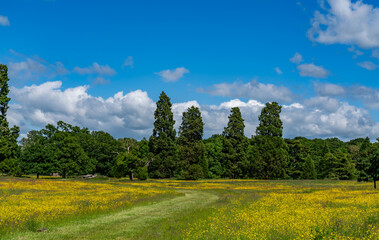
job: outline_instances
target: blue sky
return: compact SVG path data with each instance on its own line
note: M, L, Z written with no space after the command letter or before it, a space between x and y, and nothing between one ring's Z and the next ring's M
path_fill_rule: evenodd
M300 1L124 1L13 0L2 2L0 10L0 62L9 65L12 105L8 115L9 122L21 126L22 135L32 129L39 129L50 123L62 120L94 130L106 130L116 137L150 137L152 130L154 103L163 89L168 94L174 104L173 109L178 126L181 121L181 113L192 104L201 108L205 124L205 137L221 132L226 124L230 107L239 106L245 119L247 137L254 134L261 108L266 101L277 101L284 106L282 114L285 137L304 136L312 138L338 137L345 140L368 136L374 139L379 136L379 3L373 0L355 1L348 0Z

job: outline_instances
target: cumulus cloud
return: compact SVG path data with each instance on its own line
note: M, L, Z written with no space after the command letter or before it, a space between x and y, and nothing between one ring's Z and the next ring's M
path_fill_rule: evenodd
M132 68L134 68L134 63L133 56L129 56L124 60L124 64L123 62L122 68L124 68L130 66Z
M309 100L304 103L304 108L283 109L282 116L284 124L284 135L289 136L303 136L312 138L317 137L338 137L344 139L348 139L367 136L368 135L373 138L375 137L379 130L379 124L372 119L367 110L359 108L337 100L324 97L318 97Z
M91 66L85 67L84 68L76 67L73 70L73 72L83 75L89 74L89 75L93 74L98 75L103 75L112 76L116 74L116 71L109 66L107 65L101 65L96 62L94 62Z
M366 4L361 1L351 2L351 0L328 0L330 8L324 8L325 12L323 13L316 11L312 20L312 26L308 31L308 37L313 41L325 44L333 44L337 43L344 44L354 44L362 48L366 48L366 49L379 47L379 21L379 8L377 8L372 5Z
M283 73L281 69L278 67L277 67L273 70L275 70L277 74L281 75Z
M372 62L368 61L366 61L357 63L360 67L364 68L370 71L375 70L379 68L379 65L377 65Z
M328 83L324 84L315 83L314 86L315 91L318 95L325 96L339 96L344 95L346 94L346 90L345 87L335 84Z
M154 73L162 77L162 79L166 82L175 82L182 78L184 74L189 73L189 70L183 67L181 67L171 70L164 70Z
M10 26L10 23L8 17L0 15L0 26Z
M288 102L293 99L294 95L289 89L283 86L277 86L273 84L267 84L261 83L256 80L254 80L247 83L238 82L230 83L226 83L216 84L209 88L206 92L212 95L221 96L231 97L236 98L247 98L256 99L264 101L277 101Z
M323 78L327 78L330 73L329 71L325 69L321 66L318 66L312 63L309 64L305 63L297 66L300 76L306 77Z
M368 108L373 109L379 109L379 89L375 89L363 86L352 86L346 87L334 84L327 83L323 84L316 83L314 87L316 94L320 96L331 97L341 97L346 99L357 100L362 101Z
M112 97L105 99L99 97L95 97L88 94L88 86L80 86L63 90L61 81L49 82L38 85L26 86L22 88L11 88L10 96L16 105L12 105L8 114L11 123L22 127L31 126L38 128L42 128L48 123L55 123L60 120L73 124L87 127L93 130L103 130L109 132L116 137L123 137L127 136L134 137L148 136L152 132L153 114L155 107L155 103L148 97L147 93L140 90L134 91L126 94L119 92Z
M290 57L290 61L296 64L300 64L303 60L303 59L302 55L297 52L296 52L294 56L291 58Z
M32 129L42 128L48 123L55 123L60 120L94 130L103 130L109 132L115 137L133 137L138 139L151 136L156 105L146 92L138 90L127 93L119 92L106 99L88 94L88 86L81 86L63 89L61 81L57 81L18 88L12 87L10 94L12 101L8 114L8 119L11 125L15 124L21 127L21 133L23 134ZM311 138L318 137L336 137L347 139L368 136L376 139L379 133L379 124L373 120L367 110L357 107L328 96L319 96L300 102L293 102L287 105L283 105L281 116L284 126L284 137L306 136ZM196 101L191 101L180 103L174 103L172 109L176 123L174 127L178 128L182 119L182 113L192 106L199 107L205 124L204 129L206 137L221 133L226 125L231 107L239 107L245 122L245 134L249 137L255 134L255 130L259 123L258 118L265 103L255 100L242 101L238 99L233 99L216 105L201 105ZM361 95L369 90L363 88L356 89Z

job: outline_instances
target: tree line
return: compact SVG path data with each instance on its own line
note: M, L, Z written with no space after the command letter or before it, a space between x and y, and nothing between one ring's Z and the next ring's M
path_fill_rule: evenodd
M7 69L6 65L0 65L0 172L18 176L24 174L47 175L55 172L65 178L83 174L94 173L114 177L124 177L128 176L132 179L163 178L195 179L206 178L225 178L242 179L246 178L269 179L356 179L360 181L376 181L379 176L379 142L371 143L369 138L358 138L345 143L337 138L325 139L309 139L302 137L291 139L283 138L283 124L280 118L281 106L275 102L268 102L261 112L255 135L249 138L244 135L245 125L239 108L235 107L231 109L227 124L222 133L203 139L204 127L200 109L193 106L183 112L181 124L177 133L174 127L175 122L172 111L172 104L168 96L163 91L156 104L154 127L153 132L149 139L136 140L131 138L114 139L109 133L101 131L92 131L60 121L55 125L47 124L44 129L31 131L18 143L19 127L9 128L6 116L10 99L8 95L9 91Z

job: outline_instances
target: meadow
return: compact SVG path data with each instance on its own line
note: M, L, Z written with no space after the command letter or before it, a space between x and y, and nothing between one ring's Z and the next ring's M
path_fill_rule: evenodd
M58 179L36 179L0 177L0 239L7 239L379 239L379 192L372 187L372 183L358 183L354 181L337 181L315 180L304 181L230 180L208 180L196 181L162 180L136 181L110 179L85 181L77 179L66 180ZM46 232L36 232L40 227L46 227Z

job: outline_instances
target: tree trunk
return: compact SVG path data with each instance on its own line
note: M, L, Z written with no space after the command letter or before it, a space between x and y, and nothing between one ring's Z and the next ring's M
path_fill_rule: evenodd
M131 170L130 173L130 180L133 181L134 179L133 170Z
M39 179L39 175L41 174L37 173L37 179Z

